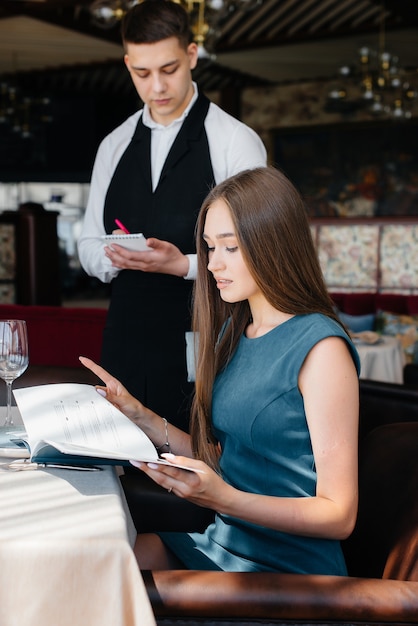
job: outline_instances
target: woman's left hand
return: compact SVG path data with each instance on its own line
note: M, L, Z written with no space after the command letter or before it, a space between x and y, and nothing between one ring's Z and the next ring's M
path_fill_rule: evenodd
M189 501L200 506L214 509L218 511L222 510L222 502L227 501L227 493L231 487L213 470L207 465L201 461L187 457L164 454L164 458L171 463L191 468L188 470L173 466L133 461L131 463L142 470L155 482L164 488ZM192 471L195 469L200 471Z

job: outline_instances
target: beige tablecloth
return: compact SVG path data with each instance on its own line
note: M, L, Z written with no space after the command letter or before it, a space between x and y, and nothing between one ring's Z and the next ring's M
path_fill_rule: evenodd
M373 345L361 344L356 344L361 363L361 371L360 378L385 382L403 384L403 370L405 363L405 357L400 343L398 339L394 337L382 337L379 343Z
M155 622L142 579L131 547L135 532L114 467L107 466L101 472L86 472L56 469L13 472L5 470L4 465L0 471L0 626L154 626ZM3 406L0 418L2 425L4 412ZM11 462L3 458L0 462Z

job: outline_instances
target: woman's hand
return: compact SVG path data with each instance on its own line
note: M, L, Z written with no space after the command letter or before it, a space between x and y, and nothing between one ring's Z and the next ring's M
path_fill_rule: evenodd
M146 407L138 400L130 394L120 381L113 377L103 368L87 357L79 357L81 363L99 377L105 384L105 386L96 386L97 390L105 395L106 399L119 409L123 413L134 423L139 426L158 448L166 441L166 430L165 423L161 417ZM169 438L171 450L193 457L189 435L171 424L169 426Z
M201 461L187 457L170 454L161 455L169 462L177 465L181 465L197 471L191 471L172 466L132 461L130 462L139 468L158 484L169 491L195 504L221 512L224 510L224 506L230 500L231 492L236 490L231 487L213 470L207 465Z
M96 387L101 393L105 395L106 399L114 405L135 423L140 424L140 420L148 414L148 409L128 392L126 388L115 378L109 374L106 370L87 357L80 356L79 359L81 363L99 377L106 385Z

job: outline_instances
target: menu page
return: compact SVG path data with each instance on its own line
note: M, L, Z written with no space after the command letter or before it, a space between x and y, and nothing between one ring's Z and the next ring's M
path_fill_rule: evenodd
M57 383L18 389L13 391L26 431L26 440L30 449L32 461L66 463L71 456L71 462L85 463L89 457L123 461L133 460L163 464L201 473L201 470L170 462L159 457L155 446L144 432L104 397L97 392L94 386L75 383Z
M124 460L135 459L154 461L159 458L154 446L145 433L114 406L98 393L94 386L74 383L61 383L17 389L13 392L24 423L32 458L36 455L37 448L46 441L51 445L56 445L61 452L88 454Z

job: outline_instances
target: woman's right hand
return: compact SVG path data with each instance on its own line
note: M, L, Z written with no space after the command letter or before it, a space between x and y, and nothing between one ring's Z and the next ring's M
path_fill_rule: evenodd
M97 391L104 394L106 399L119 409L123 413L135 424L140 427L156 446L160 447L167 439L166 424L161 417L143 405L141 402L131 395L121 382L112 376L103 368L87 357L80 356L79 359L81 363L99 377L105 384L105 386L96 386ZM170 424L170 446L176 453L191 457L193 456L190 441L190 435Z
M106 398L110 402L114 405L136 424L140 425L142 419L150 412L142 403L129 393L127 389L123 386L121 382L112 376L103 368L92 360L86 357L80 356L79 359L81 363L99 377L105 384L105 386L96 385L96 387Z

